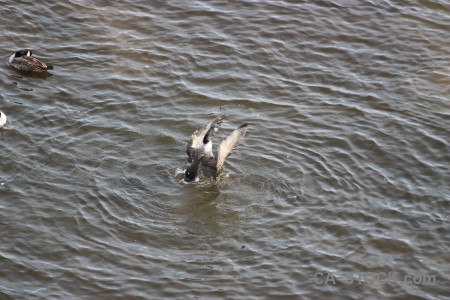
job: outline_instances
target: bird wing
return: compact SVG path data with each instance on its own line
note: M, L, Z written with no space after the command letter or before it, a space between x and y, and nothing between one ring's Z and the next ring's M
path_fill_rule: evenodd
M231 134L222 141L219 147L217 155L216 166L216 175L214 179L218 177L221 171L225 161L227 157L231 155L236 148L238 144L240 139L245 135L248 125L249 124L245 124L234 130Z
M215 132L210 132L210 130L212 127L218 128L224 118L224 114L220 114L222 115L217 116L214 120L210 122L205 126L201 129L196 131L192 134L187 146L186 152L190 158L193 153L193 151L203 145L203 140L205 136L209 131L210 133L211 138Z
M47 65L36 58L31 56L23 56L15 59L14 65L18 70L23 71L43 71L47 69Z

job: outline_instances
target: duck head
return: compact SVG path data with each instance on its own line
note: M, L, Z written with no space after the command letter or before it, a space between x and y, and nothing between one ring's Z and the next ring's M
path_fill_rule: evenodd
M195 164L191 164L186 170L185 173L184 181L186 182L190 182L195 180L198 175L198 165L196 166L193 165Z
M23 50L20 50L15 53L15 57L28 56L32 56L32 52L30 50L26 49L21 49Z

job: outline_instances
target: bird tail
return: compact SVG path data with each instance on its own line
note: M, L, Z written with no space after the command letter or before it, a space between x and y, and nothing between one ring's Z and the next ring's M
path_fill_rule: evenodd
M48 66L47 65L46 70L53 70L53 66Z

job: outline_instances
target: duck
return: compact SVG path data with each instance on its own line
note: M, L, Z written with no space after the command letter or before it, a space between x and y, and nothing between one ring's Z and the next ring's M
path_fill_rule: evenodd
M27 72L41 72L49 70L53 70L53 66L47 65L43 62L36 58L32 56L32 51L27 49L23 49L18 51L14 54L10 56L9 61L10 66L15 68L20 71Z
M214 184L218 182L220 173L222 172L225 161L236 149L240 139L244 137L248 127L247 123L240 126L225 138L223 139L214 156L212 144L212 137L217 133L224 118L223 113L215 118L205 126L193 133L188 143L186 150L188 157L188 163L185 172L184 181L189 182L194 181L201 174L212 179Z
M0 111L0 129L4 127L5 126L7 122L7 118L5 114L4 113Z

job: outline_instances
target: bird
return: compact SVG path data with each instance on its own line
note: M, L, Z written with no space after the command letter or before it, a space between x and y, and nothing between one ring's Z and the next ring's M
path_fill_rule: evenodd
M4 127L5 126L7 122L7 118L5 114L4 113L0 111L0 129Z
M23 49L16 52L10 56L9 61L10 66L15 68L20 71L27 72L41 72L49 70L53 70L53 66L47 65L38 59L32 56L32 51L27 49Z
M214 156L212 149L212 137L217 133L224 118L224 114L221 114L202 128L196 131L192 134L187 146L186 151L188 158L188 165L185 171L184 181L189 182L194 180L201 174L212 178L214 184L218 182L219 176L223 168L225 161L235 150L240 140L245 134L249 124L244 124L237 128L232 133L222 140L216 152L216 156Z

